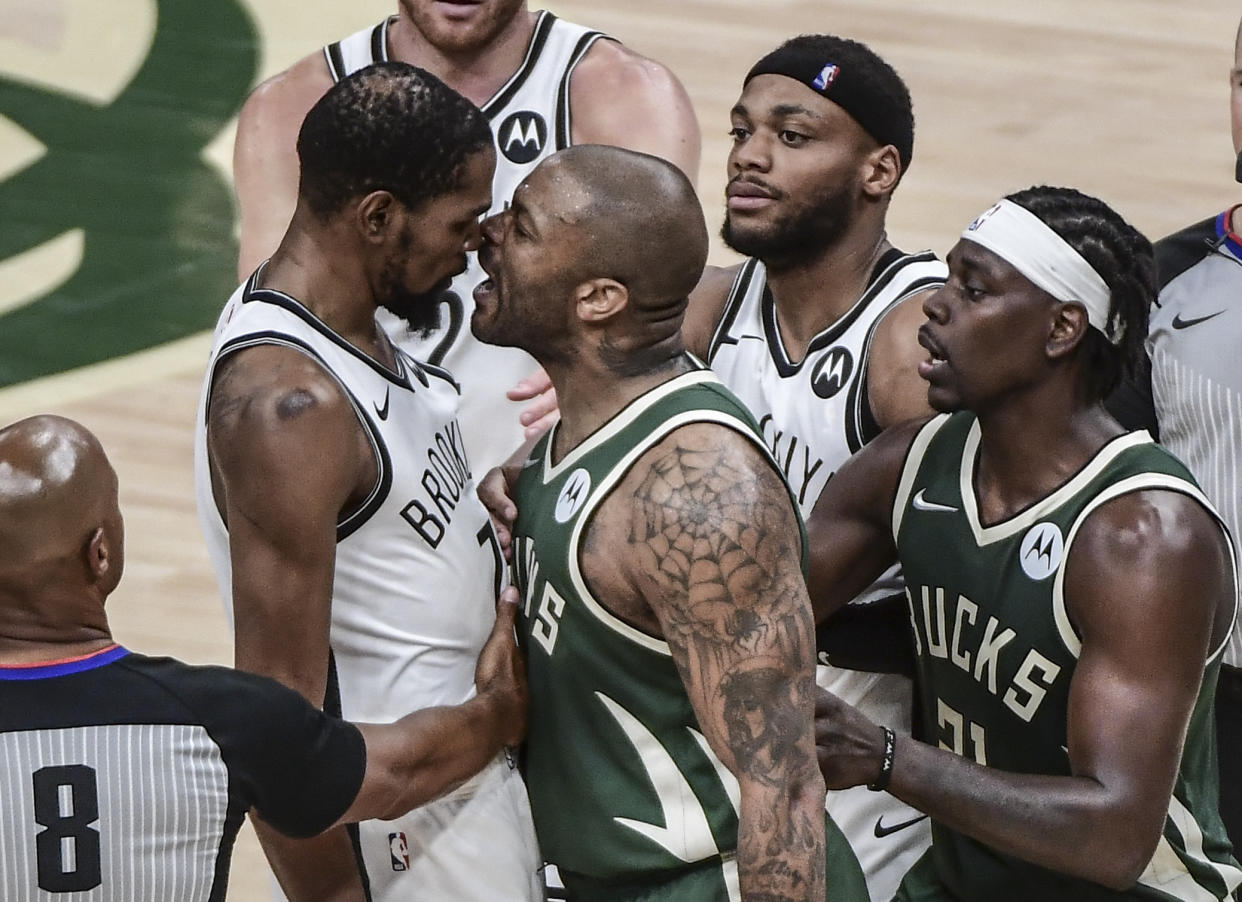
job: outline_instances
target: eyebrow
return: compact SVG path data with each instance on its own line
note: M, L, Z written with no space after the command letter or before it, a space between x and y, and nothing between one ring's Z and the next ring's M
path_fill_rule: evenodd
M771 109L771 113L778 116L805 115L814 118L823 118L820 114L800 104L779 104Z
M788 104L779 104L773 107L768 111L767 116L784 117L794 115L804 115L816 119L822 119L822 115L811 109L800 104L792 103ZM736 115L750 118L750 113L743 104L738 103L730 111L731 115Z

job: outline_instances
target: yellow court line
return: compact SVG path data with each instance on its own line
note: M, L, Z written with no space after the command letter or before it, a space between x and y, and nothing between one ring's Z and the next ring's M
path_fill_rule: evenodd
M140 352L23 383L0 390L0 425L38 413L55 412L56 408L84 401L114 391L151 383L161 378L204 369L211 351L212 331L206 330L197 334Z

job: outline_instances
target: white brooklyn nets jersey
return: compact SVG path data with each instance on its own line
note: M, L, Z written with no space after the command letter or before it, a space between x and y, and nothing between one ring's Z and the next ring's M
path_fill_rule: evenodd
M262 269L233 294L219 320L196 425L196 492L199 515L226 608L231 615L232 579L227 531L214 502L206 456L206 412L214 372L222 357L256 345L281 345L309 356L333 376L349 399L374 452L379 477L364 504L339 518L329 642L341 716L355 722L390 722L417 708L462 703L474 694L474 666L494 620L495 600L507 574L487 513L479 501L456 415L459 389L444 370L419 364L398 351L395 370L389 370L337 335L295 299L278 291L254 287ZM456 810L482 784L495 784L491 818L529 846L508 859L476 836L461 835L462 842L480 850L514 888L533 883L537 864L525 795L511 799L507 768L502 761L453 796L391 822L361 824L362 848L375 900L406 898L416 889L443 888L436 898L488 899L487 892L439 878L447 863L461 868L438 824L474 822ZM445 855L425 855L432 840ZM487 808L474 799L475 812ZM472 877L467 865L460 876Z
M471 253L468 269L456 278L441 307L441 326L424 339L414 336L398 318L381 309L378 317L397 344L417 359L447 369L463 386L459 416L469 453L479 475L506 459L524 440L518 416L524 405L508 401L504 392L537 369L537 363L522 350L485 345L475 339L470 330L474 287L487 278ZM571 144L570 78L575 67L596 41L606 36L540 11L525 58L516 73L480 108L490 123L496 143L497 164L490 215L502 210L516 188L543 159ZM326 59L335 81L374 62L388 60L387 21L325 48Z
M747 406L760 424L764 438L783 471L804 516L809 515L828 480L844 461L878 433L867 398L867 365L877 325L894 306L915 293L942 285L948 268L929 251L909 256L892 249L876 266L870 285L849 311L812 339L802 360L796 362L786 350L780 334L764 265L752 257L741 266L710 344L708 363ZM827 808L859 857L873 899L890 899L903 875L930 842L929 824L915 811L888 794L859 788L829 793ZM822 642L817 681L878 722L909 733L913 702L910 680L903 676L881 672L885 663L868 664L868 672L827 665ZM902 591L899 572L894 568L856 599L852 607L888 598ZM892 649L858 649L858 657L888 660ZM902 613L899 628L908 630Z

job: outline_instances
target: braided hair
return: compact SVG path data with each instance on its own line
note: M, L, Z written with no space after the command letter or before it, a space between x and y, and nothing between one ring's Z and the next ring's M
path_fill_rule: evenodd
M1121 336L1115 345L1098 329L1088 329L1083 341L1088 375L1088 388L1093 398L1101 399L1110 394L1123 378L1132 378L1145 357L1144 343L1148 329L1148 314L1158 292L1154 255L1151 242L1101 200L1071 188L1038 186L1008 195L1007 199L1034 214L1079 253L1103 279L1110 291L1107 336Z

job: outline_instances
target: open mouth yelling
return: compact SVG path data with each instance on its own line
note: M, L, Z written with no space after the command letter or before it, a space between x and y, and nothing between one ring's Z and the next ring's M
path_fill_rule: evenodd
M918 337L919 344L929 352L929 358L919 363L918 370L920 377L929 381L948 366L948 358L925 323L919 330Z

